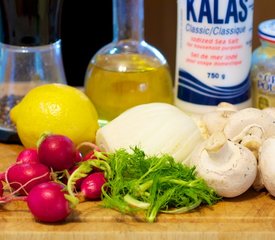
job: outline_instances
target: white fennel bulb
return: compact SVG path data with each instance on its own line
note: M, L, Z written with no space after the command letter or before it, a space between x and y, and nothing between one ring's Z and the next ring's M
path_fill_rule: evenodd
M123 148L127 150L136 146L141 148L146 154L150 155L169 154L174 157L176 161L182 162L186 162L195 146L202 141L201 133L197 125L191 117L173 105L164 103L149 103L136 106L126 111L97 131L96 138L96 143L103 151L114 152L118 149Z

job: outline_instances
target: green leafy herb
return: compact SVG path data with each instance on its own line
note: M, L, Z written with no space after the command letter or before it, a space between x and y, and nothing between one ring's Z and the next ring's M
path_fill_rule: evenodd
M158 212L173 213L181 213L189 211L203 204L211 205L217 202L220 198L212 188L208 187L204 180L196 176L195 167L191 168L177 162L169 155L155 156L146 156L143 151L136 147L130 153L123 149L117 150L114 154L110 154L106 160L110 166L110 170L107 176L107 182L103 189L103 202L106 207L113 208L125 213L134 213L138 211L145 211L145 217L147 222L155 222Z

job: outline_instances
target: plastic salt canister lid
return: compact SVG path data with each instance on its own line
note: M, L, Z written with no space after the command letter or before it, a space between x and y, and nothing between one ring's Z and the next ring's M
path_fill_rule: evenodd
M275 19L269 19L271 20L267 20L259 24L258 28L258 32L259 38L270 42L275 43Z

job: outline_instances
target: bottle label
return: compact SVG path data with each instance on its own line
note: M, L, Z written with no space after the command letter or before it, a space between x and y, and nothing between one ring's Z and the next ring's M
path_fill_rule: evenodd
M275 106L275 75L266 69L268 71L266 72L261 72L263 71L256 72L258 71L254 69L253 68L251 72L252 82L253 102L253 106L260 109L263 109L267 107ZM265 71L264 66L260 65L258 66L264 69Z
M275 75L269 71L269 72L256 72L252 70L251 72L252 78L252 85L253 99L253 103L254 107L261 109L263 109L267 107L274 107L275 105ZM262 67L265 71L264 66L260 66L258 67Z
M268 94L275 94L275 75L274 75L269 72L259 72L257 75L257 77L254 81L258 82L257 83L257 88L260 92Z
M251 59L252 29L254 0L249 0L178 0L178 21L177 44L176 83L177 94L176 98L181 101L195 104L212 106L224 101L234 104L242 103L250 99L250 89L249 74Z

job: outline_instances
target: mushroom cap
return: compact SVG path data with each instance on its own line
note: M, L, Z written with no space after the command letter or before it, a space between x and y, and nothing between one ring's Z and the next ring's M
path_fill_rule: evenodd
M205 113L202 117L201 119L204 124L205 128L206 128L209 135L213 134L213 133L218 131L222 131L230 116L236 112L237 112L237 108L233 105L229 103L223 102L217 105L217 107L213 111Z
M215 159L211 159L211 154L206 150L204 144L201 144L196 151L192 154L191 164L195 165L197 173L200 177L204 178L208 185L216 191L218 195L225 197L235 197L240 195L249 189L252 185L256 177L257 171L257 161L255 157L252 152L245 147L239 144L227 140L227 150L225 151L230 151L229 157L223 157L224 155L222 152L219 157Z
M274 136L265 140L260 148L259 153L259 166L261 173L262 180L265 187L272 196L275 196L275 136Z
M226 136L228 139L232 139L238 135L242 130L250 125L256 125L260 126L264 130L265 138L267 138L273 135L275 135L275 120L271 115L264 111L254 108L246 108L241 110L240 110L232 115L228 120L224 128L224 132Z
M258 163L257 170L257 175L255 180L252 186L254 190L259 191L260 191L260 190L265 188L263 181L261 170L259 166L259 165Z
M275 120L275 107L268 107L266 109L265 107L262 111L267 113L270 114Z

